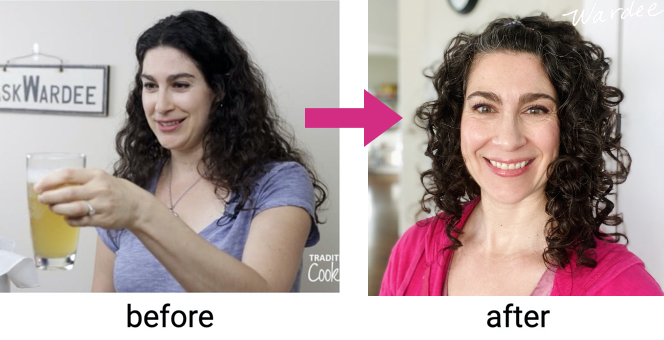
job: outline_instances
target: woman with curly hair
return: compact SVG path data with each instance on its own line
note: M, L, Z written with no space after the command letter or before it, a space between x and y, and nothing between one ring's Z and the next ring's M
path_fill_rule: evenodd
M543 15L519 19L507 18L495 20L480 34L458 34L447 47L442 64L432 77L438 98L421 106L416 115L420 126L426 129L429 139L426 155L432 159L432 167L420 176L426 191L420 204L427 214L434 205L437 216L419 222L407 231L394 248L382 284L381 295L663 295L662 289L646 271L643 262L618 242L623 235L617 232L607 233L601 229L601 225L616 226L623 222L619 215L611 215L614 205L608 198L614 185L625 181L632 160L620 144L620 133L616 131L617 115L613 110L623 99L622 91L605 84L610 65L600 47L584 40L571 23L552 20ZM616 171L610 171L606 159L615 161Z
M99 235L92 291L298 291L303 249L319 241L317 210L326 198L326 190L293 142L292 136L284 130L267 91L262 74L238 40L225 25L211 15L201 11L186 11L177 15L164 18L141 35L136 45L136 55L139 67L126 107L128 116L116 139L120 159L115 165L114 177L100 170L68 169L50 175L35 185L40 201L50 205L54 212L64 215L72 226L96 225Z

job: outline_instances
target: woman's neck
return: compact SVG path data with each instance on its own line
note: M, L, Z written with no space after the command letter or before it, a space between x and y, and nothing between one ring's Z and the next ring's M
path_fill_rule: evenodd
M201 161L203 154L203 148L201 146L195 149L183 151L179 150L171 150L170 164L166 165L170 167L171 174L175 179L199 176L199 174L204 173L203 165Z
M545 226L550 217L545 211L546 199L543 194L529 197L517 203L509 204L499 202L487 195L483 195L480 201L469 218L468 225L469 229L464 228L464 238L466 242L472 242L481 246L488 254L515 255L534 252L542 254L546 246L545 233Z

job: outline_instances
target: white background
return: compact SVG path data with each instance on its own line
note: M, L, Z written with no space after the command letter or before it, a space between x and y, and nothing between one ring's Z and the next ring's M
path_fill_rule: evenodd
M361 129L342 129L340 133L341 211L341 253L344 259L340 294L180 294L113 294L10 294L0 297L0 329L3 337L13 333L17 337L27 334L72 339L86 338L169 339L193 338L198 339L238 338L243 339L266 338L312 339L361 338L391 339L446 338L471 339L477 338L502 339L596 338L607 339L662 339L661 327L663 298L558 298L536 297L504 298L405 298L367 297L366 224L367 219L366 154L362 148L363 136ZM367 1L341 0L341 50L340 107L363 107L363 90L367 82ZM173 310L207 309L212 311L216 320L212 328L176 329L172 327L127 329L127 303L140 310L161 309L164 303L171 303ZM526 310L550 310L546 328L529 329L525 328L491 329L486 326L487 314L490 310L502 310L507 303L514 303Z

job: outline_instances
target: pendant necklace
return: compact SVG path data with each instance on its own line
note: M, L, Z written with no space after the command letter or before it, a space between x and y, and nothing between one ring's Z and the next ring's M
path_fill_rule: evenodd
M184 196L203 178L199 177L189 188L185 190L183 194L173 203L171 191L172 183L172 164L171 166L171 171L169 174L169 199L170 205L169 209L173 214L174 216L179 217L179 216L174 210L175 207Z

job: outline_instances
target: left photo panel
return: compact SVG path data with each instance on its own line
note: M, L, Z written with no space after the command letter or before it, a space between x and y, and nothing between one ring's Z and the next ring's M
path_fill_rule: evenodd
M0 292L339 292L339 129L305 129L305 107L339 107L339 2L290 2L180 2L0 2L0 106L0 282Z

